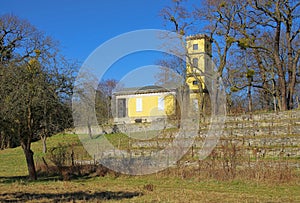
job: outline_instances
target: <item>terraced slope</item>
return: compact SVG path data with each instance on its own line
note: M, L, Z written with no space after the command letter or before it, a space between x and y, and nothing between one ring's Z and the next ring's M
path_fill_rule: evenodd
M217 149L229 143L236 145L240 149L242 149L251 156L278 157L300 157L300 110L289 111L276 113L264 113L255 115L227 116L218 144ZM177 134L180 130L175 127L164 128L162 123L158 124L149 124L133 124L126 127L131 129L131 132L125 131L127 136L120 134L116 134L106 135L116 148L129 151L136 156L141 156L149 155L163 149L167 146L172 146ZM208 118L206 121L200 123L199 134L194 137L194 143L191 147L190 152L196 154L202 147L204 141L211 126ZM120 129L125 127L123 126L119 126ZM140 135L141 139L138 139Z

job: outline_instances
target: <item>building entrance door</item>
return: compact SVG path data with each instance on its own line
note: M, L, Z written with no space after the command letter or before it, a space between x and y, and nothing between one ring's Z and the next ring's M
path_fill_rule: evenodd
M117 103L118 109L117 107L118 112L117 110L118 114L118 118L122 118L126 117L126 99L118 99Z

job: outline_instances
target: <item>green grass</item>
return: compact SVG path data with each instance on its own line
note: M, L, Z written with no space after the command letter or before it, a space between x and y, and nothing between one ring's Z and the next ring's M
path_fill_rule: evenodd
M0 161L1 165L0 170L0 176L19 176L26 175L27 173L27 169L26 164L25 157L22 150L18 147L18 148L11 149L7 149L3 151L0 151Z
M0 164L1 162L0 171L0 176L22 176L27 175L27 167L25 157L21 148L22 147L16 147L18 148L8 149L0 151ZM61 144L70 146L74 145L77 150L78 153L84 153L85 151L82 147L79 140L77 135L71 134L58 134L47 139L47 145L48 149L49 149L58 145L58 143L62 143ZM32 150L34 153L34 159L39 161L41 157L45 157L47 155L42 153L42 146L43 148L41 141L37 141L39 142L33 142L31 146Z
M122 175L117 177L113 175L109 175L105 177L84 177L68 181L60 181L56 179L44 177L37 181L31 182L26 179L27 171L25 159L21 147L0 151L0 201L41 202L100 202L104 201L111 202L300 202L300 185L299 178L294 182L278 184L279 183L265 183L253 181L244 181L240 180L228 181L220 181L209 179L201 179L196 177L190 178L181 178L175 174L176 170L167 170L161 173L142 176L132 176ZM80 145L80 141L76 135L70 134L61 134L48 138L47 144L49 148L57 146L60 143L72 147L76 153L86 154L84 148ZM36 160L47 156L42 153L42 143L39 141L32 144L32 149L35 153ZM127 136L120 134L105 135L109 141L117 145L121 139L126 143ZM147 186L153 186L153 189L147 189Z
M120 149L126 149L130 146L128 146L130 141L133 141L133 139L124 134L120 133L115 133L117 134L108 134L104 135L111 144L116 147Z

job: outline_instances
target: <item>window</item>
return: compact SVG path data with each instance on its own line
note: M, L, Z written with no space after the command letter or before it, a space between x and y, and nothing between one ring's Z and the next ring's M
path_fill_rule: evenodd
M198 50L198 44L193 44L193 50Z
M142 98L136 98L136 112L141 112L142 110Z
M193 99L193 106L195 110L198 110L199 106L198 99Z
M159 97L158 100L158 110L164 110L164 97Z
M193 58L192 61L193 64L192 64L194 68L198 68L198 58Z
M210 62L208 58L206 60L205 67L205 71L208 69L210 69Z
M198 85L198 81L194 80L193 83L193 85Z

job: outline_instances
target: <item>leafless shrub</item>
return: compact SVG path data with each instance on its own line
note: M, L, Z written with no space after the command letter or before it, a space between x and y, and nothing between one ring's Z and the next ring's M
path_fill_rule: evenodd
M175 176L184 179L189 179L208 180L213 179L221 181L240 180L260 182L271 183L284 183L293 181L296 177L293 168L290 163L290 162L281 158L278 160L271 160L263 156L254 156L252 160L249 154L249 149L239 145L238 142L229 139L227 140L222 140L220 145L212 151L212 153L204 160L198 160L198 163L186 164L186 160L177 162L176 168L163 171L160 175L167 176Z
M144 185L143 189L148 191L152 191L150 192L154 191L154 185L152 184L147 184L145 185Z
M234 142L234 140L225 140L221 145L220 154L221 152L221 161L224 174L225 178L230 179L232 179L236 177L237 169L238 165L241 165L242 157L243 152L242 151L240 147L238 146L238 142Z
M240 176L249 180L253 180L261 182L283 183L292 181L295 177L293 173L293 170L288 161L279 160L277 161L259 160L249 165L241 170L240 171Z

